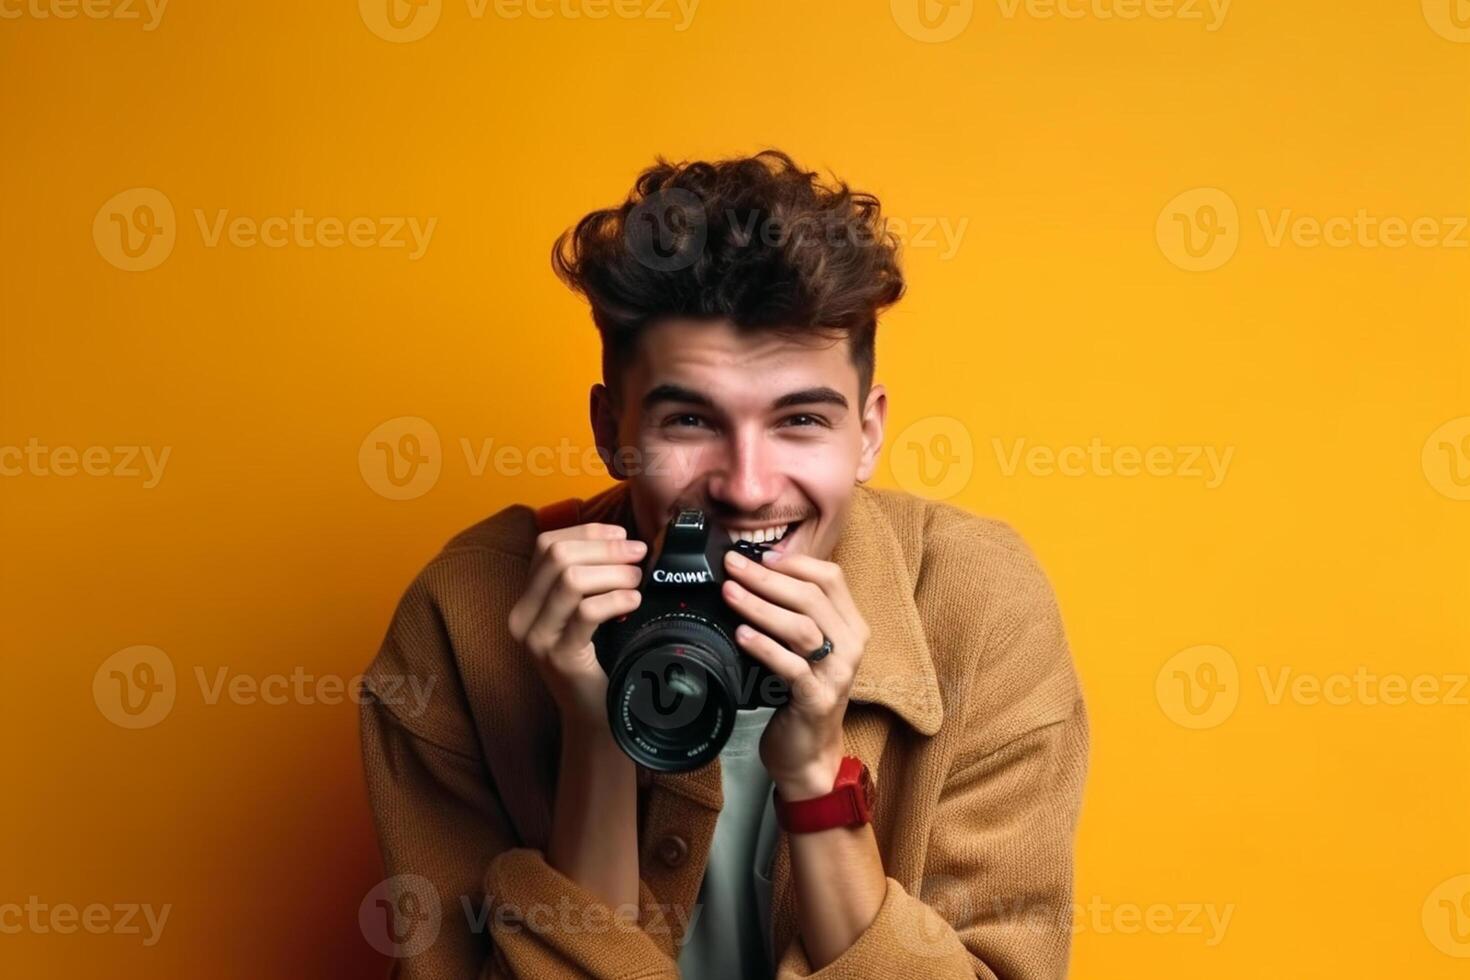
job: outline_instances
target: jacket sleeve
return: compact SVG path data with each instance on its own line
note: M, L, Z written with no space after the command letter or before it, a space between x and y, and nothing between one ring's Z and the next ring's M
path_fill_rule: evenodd
M364 674L360 721L366 785L386 875L359 909L359 922L368 941L393 958L389 976L406 980L532 980L574 978L677 978L670 940L652 936L642 928L656 897L641 880L639 913L615 910L549 865L540 850L521 846L468 719L446 629L421 576L400 604L378 657Z
M800 942L792 942L781 964L778 978L957 980L978 977L999 980L1052 980L1066 975L1073 921L1073 844L1087 766L1088 720L1052 590L1026 547L1015 538L1006 556L972 571L993 581L1003 597L976 614L963 626L984 649L970 686L954 706L953 723L962 725L961 749L947 775L935 809L922 880L909 890L891 876L877 917L851 947L823 969L813 972Z

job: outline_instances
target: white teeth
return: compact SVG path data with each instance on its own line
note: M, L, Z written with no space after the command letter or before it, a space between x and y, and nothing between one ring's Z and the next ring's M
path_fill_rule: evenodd
M781 539L787 531L789 524L783 524L776 527L751 530L733 529L729 532L735 540L757 543L772 543Z

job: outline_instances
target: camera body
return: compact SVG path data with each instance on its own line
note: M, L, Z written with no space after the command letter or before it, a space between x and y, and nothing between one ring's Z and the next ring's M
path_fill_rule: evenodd
M676 772L700 768L718 755L728 738L737 711L784 704L790 697L787 684L739 648L733 634L742 621L721 595L725 553L734 548L758 563L766 545L734 540L696 508L679 511L650 548L640 588L643 600L635 611L602 624L592 637L597 657L609 679L607 713L616 742L638 763L655 771Z

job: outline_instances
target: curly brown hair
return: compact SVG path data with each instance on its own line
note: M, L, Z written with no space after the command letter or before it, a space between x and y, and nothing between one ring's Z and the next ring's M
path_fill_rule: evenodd
M877 314L904 295L898 236L887 230L877 197L801 169L786 153L772 149L747 157L673 164L661 157L639 175L627 199L617 207L594 211L559 236L552 248L552 265L563 282L587 298L602 339L603 380L616 397L620 375L644 326L663 318L727 319L739 328L849 340L851 359L858 372L860 396L865 399L873 378Z

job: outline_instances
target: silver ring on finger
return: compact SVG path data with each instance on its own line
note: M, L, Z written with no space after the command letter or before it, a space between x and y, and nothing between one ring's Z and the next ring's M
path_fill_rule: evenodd
M817 649L806 655L806 660L811 663L815 663L820 661L829 655L833 649L832 641L824 633L822 645Z

